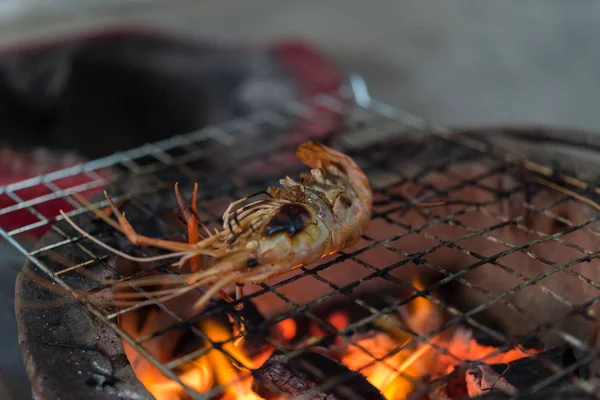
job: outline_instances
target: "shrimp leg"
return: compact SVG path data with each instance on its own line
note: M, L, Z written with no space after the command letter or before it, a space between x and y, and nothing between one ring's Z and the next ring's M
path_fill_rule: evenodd
M187 223L188 237L188 243L193 244L197 243L200 237L198 227L199 221L197 217L197 202L198 184L194 184L194 189L192 197L191 207L191 212L185 204L178 187L178 182L175 185L175 192L179 207ZM191 272L197 272L201 270L201 259L199 254L190 258ZM235 300L223 290L219 289L217 293L226 301L231 304ZM214 285L210 283L205 284L210 290Z
M118 220L120 226L128 240L133 244L139 246L150 246L157 247L173 251L188 251L193 252L196 248L195 244L184 243L173 241L152 238L138 234L126 218L124 213L120 212L115 204L105 191L105 195L114 213Z
M190 244L194 244L198 242L200 238L198 227L198 221L196 217L196 209L198 186L197 184L194 185L194 189L192 197L191 211L185 204L178 187L178 182L175 185L175 192L179 207L187 224L188 242ZM191 272L197 272L201 270L201 260L200 255L196 255L190 258Z
M221 290L228 285L243 277L243 275L238 273L222 279L213 284L213 285L208 291L203 294L203 296L192 305L192 309L196 311L203 309L210 300L214 294L218 293L220 289Z
M236 286L236 301L238 301L244 297L244 284L241 284L237 283Z
M236 286L236 301L237 301L241 300L244 296L244 284L237 283ZM243 302L241 302L233 307L239 311L243 310L244 305Z

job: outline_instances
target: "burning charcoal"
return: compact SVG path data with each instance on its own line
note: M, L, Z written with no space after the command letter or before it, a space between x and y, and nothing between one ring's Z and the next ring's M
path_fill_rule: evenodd
M464 369L460 368L456 368L455 370L442 378L428 383L428 393L415 393L409 398L416 400L442 400L461 399L469 397L465 382Z
M569 346L561 346L561 347L543 352L538 355L520 359L510 363L508 370L506 364L499 364L491 366L496 372L502 374L510 384L518 389L525 389L537 383L554 375L553 371L547 367L544 361L556 364L562 368L567 367L576 361L573 355L573 349ZM552 385L557 386L563 385L571 379L569 375L554 382Z
M418 400L445 400L458 399L469 398L463 374L459 375L455 372L453 377L446 382L442 386L437 386L426 395L418 398Z
M465 397L468 393L469 397L477 398L494 393L493 399L509 398L508 393L514 393L520 391L525 391L534 385L552 376L554 372L547 367L543 360L556 364L561 368L569 367L575 360L570 346L562 346L530 357L523 358L506 364L487 365L479 363L473 363L458 369L438 381L445 383L428 393L429 399L441 400ZM552 389L557 390L563 390L570 381L570 377L566 376L545 387L544 390ZM578 395L574 394L574 399L579 399ZM464 392L463 396L458 394Z
M278 398L281 394L292 398L304 394L304 400L346 400L355 399L384 400L383 395L361 375L348 369L343 365L324 355L313 351L306 351L294 357L289 358L281 354L274 355L260 368L256 371L253 389L259 395L267 399ZM331 388L325 388L321 391L319 387L331 380L337 381ZM316 389L317 391L307 394L310 389Z
M471 366L466 372L465 377L465 381L467 385L467 391L470 397L478 396L491 391L501 391L509 393L515 393L515 387L509 383L504 377L496 372L491 366L483 364Z
M435 389L430 392L428 396L423 397L419 397L419 399L417 400L449 400L453 399L448 394L445 386L443 386Z
M594 400L598 398L591 394L586 393L579 389L571 387L569 388L543 390L530 394L524 394L518 397L519 399L528 400ZM511 396L502 392L497 391L495 392L490 392L481 396L475 397L472 399L485 400L503 400L510 399Z

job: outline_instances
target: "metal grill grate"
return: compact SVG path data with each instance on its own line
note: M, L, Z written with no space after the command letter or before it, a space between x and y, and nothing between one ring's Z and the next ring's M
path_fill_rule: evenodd
M584 374L573 374L596 359L600 348L580 334L599 322L593 308L597 300L600 281L580 266L592 266L597 254L591 239L599 236L593 225L600 217L570 192L559 192L548 182L557 182L591 198L600 192L592 183L501 149L491 138L467 133L459 135L371 99L361 79L354 77L351 90L315 98L315 104L344 115L346 123L335 136L336 144L356 159L371 179L376 197L372 226L357 246L256 289L246 300L279 302L280 311L259 324L263 330L287 318L306 317L327 332L322 342L341 335L372 358L365 368L381 362L414 384L413 398L430 392L445 381L424 383L387 362L397 353L418 343L428 343L435 352L449 354L434 338L461 324L498 343L497 354L521 343L523 337L545 337L553 343L567 343L579 353L567 368L543 356L533 356L554 373L519 390L519 394L536 393L566 377L574 387L590 393L598 389ZM219 225L221 211L233 200L265 187L287 174L293 176L304 167L289 162L296 143L270 140L292 129L299 118L305 118L310 105L296 103L274 111L156 143L79 166L1 188L1 195L10 198L14 204L0 210L0 216L27 209L39 221L0 234L53 282L67 292L169 378L180 383L192 398L212 398L225 388L216 385L207 393L198 393L181 381L175 369L215 348L234 360L223 342L213 343L204 331L163 303L156 306L172 317L177 328L185 327L211 345L161 363L143 344L166 333L168 329L134 338L116 322L139 308L134 306L116 310L87 301L83 291L97 292L107 286L82 279L84 270L122 281L128 281L109 261L109 253L78 235L59 218L49 218L36 209L41 205L65 199L76 209L68 213L97 237L114 245L126 245L117 232L97 221L74 193L86 194L107 186L115 201L126 201L127 216L142 233L148 230L167 236L176 233L172 221L165 221L162 211L175 208L171 185L178 180L182 189L200 182L199 211L207 224ZM381 358L351 338L355 332L421 297L448 316L441 325L400 344ZM314 310L334 298L343 300L366 313L340 331ZM369 285L396 289L399 294L380 307L365 299L360 289ZM285 288L298 284L322 287L314 298L293 299ZM52 229L42 244L33 248L20 238L46 225ZM458 305L438 293L449 287L457 293L475 293L469 303ZM437 277L428 287L419 289L411 278L419 270ZM335 387L349 376L331 377L311 390L316 393ZM48 194L27 200L19 192L37 186L48 188ZM480 316L495 307L492 318L509 316L501 329ZM88 182L65 188L60 183L73 176L85 176ZM558 275L565 282L577 282L573 294L555 284ZM231 307L216 302L204 315L216 315ZM581 329L570 330L566 318L582 318ZM532 323L516 334L509 327L525 320ZM406 196L407 184L421 189L410 198ZM507 282L494 288L484 276ZM303 350L279 349L292 358ZM519 295L524 292L535 304L530 306ZM94 207L108 206L97 195ZM165 264L156 264L151 271L165 271ZM350 265L348 274L339 271L341 265ZM557 313L547 314L546 300ZM523 267L523 259L533 264L533 270ZM350 390L346 398L362 398ZM68 262L56 263L56 253ZM260 137L261 146L251 146ZM568 213L575 208L577 219ZM242 155L235 149L246 148ZM451 265L446 260L460 260Z

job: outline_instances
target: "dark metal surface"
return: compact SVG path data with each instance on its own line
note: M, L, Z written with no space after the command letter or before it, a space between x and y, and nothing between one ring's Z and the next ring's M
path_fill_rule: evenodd
M50 39L29 45L0 51L0 143L23 149L42 148L74 151L89 158L96 158L202 128L206 126L248 116L262 110L276 108L281 104L324 91L336 90L342 82L339 73L324 55L307 43L292 40L252 45L206 41L141 26L116 28L81 33L77 35Z
M0 141L24 148L41 147L76 151L90 158L102 157L118 150L128 149L238 117L297 98L299 88L296 79L275 56L273 48L245 49L230 45L217 45L168 36L164 34L134 33L117 35L108 32L88 40L73 40L63 44L0 56L0 111L2 130Z

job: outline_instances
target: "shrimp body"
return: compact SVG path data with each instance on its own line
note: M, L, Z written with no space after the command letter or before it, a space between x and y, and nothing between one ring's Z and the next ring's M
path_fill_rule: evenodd
M356 243L368 226L372 211L372 193L368 180L358 165L349 157L337 151L319 144L309 142L300 146L297 151L298 158L307 165L313 168L309 174L302 174L299 183L288 177L280 181L281 187L270 187L267 191L269 199L253 203L239 210L236 223L232 224L233 212L226 213L224 220L224 229L229 229L230 233L224 242L229 244L230 255L221 256L212 267L216 270L229 261L245 262L244 272L252 272L237 283L260 283L273 276L313 262Z
M299 182L287 177L280 180L281 187L270 187L265 192L269 197L237 208L249 198L245 198L232 203L223 215L223 229L213 234L199 221L195 213L196 184L191 208L186 207L176 185L175 190L180 207L188 223L188 243L177 242L152 238L138 234L108 196L108 200L123 232L133 244L168 249L173 253L151 258L155 260L170 257L180 257L176 265L180 266L189 261L192 267L192 273L164 279L178 282L184 286L163 291L161 299L166 300L204 285L209 288L195 304L194 308L201 308L217 293L229 301L234 301L221 289L232 284L237 284L237 298L243 296L242 288L244 284L262 282L342 250L358 241L370 222L372 211L372 192L367 178L362 170L352 158L331 148L312 142L308 142L299 146L295 155L306 165L312 168L310 172L301 174ZM75 229L95 242L121 256L136 261L143 261L112 248L86 233L61 212L63 216ZM145 282L148 286L158 283L155 277L145 280L141 278L136 281L140 286ZM210 264L205 268L200 267L200 256L207 256ZM198 231L199 224L207 234L203 238Z

